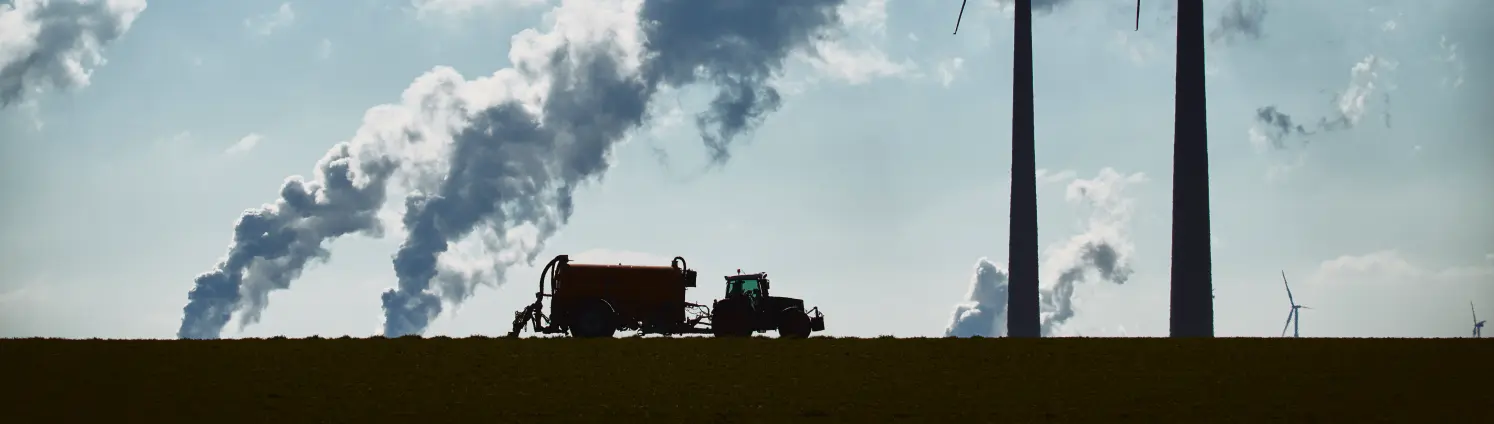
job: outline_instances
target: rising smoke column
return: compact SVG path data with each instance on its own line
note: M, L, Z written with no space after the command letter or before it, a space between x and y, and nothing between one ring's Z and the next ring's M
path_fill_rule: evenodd
M945 332L945 336L962 337L982 336L987 337L999 337L1005 334L1006 328L1008 293L1008 275L1006 271L986 258L980 258L977 262L969 291L964 302L956 305L951 321Z
M521 78L544 80L549 88L537 115L513 100L483 108L453 140L451 162L439 186L427 194L418 192L407 199L404 223L409 233L394 259L399 285L383 294L386 337L421 333L442 310L442 298L454 304L463 300L479 282L455 277L458 273L442 272L438 258L456 241L483 227L498 235L525 227L533 231L532 243L520 254L492 262L493 276L501 280L507 267L533 261L547 239L567 222L573 210L572 193L580 185L606 173L610 149L644 121L649 102L660 85L683 86L698 82L710 83L720 90L707 110L696 116L696 124L715 164L728 160L730 143L781 105L781 95L768 83L793 50L805 48L839 21L835 11L842 1L710 2L679 0L644 1L636 13L637 23L612 29L618 33L639 29L642 44L628 47L605 35L579 42L569 34L567 24L581 25L581 9L571 22L561 10L554 30L534 43L555 46L531 62L515 60ZM642 48L638 68L629 70L629 49ZM439 274L449 276L436 287L431 286Z
M1315 134L1353 129L1366 113L1374 93L1387 89L1380 79L1389 71L1393 71L1397 67L1397 62L1371 54L1353 65L1350 70L1350 81L1347 88L1335 96L1334 103L1335 109L1327 116L1321 117L1315 122L1307 124L1299 122L1273 105L1263 106L1256 110L1255 125L1250 128L1249 135L1253 143L1278 149L1287 149L1287 140L1296 137L1303 137L1302 144L1308 144L1307 137ZM1390 119L1388 92L1384 100L1387 108L1383 113L1388 126Z
M376 213L384 202L386 183L398 180L408 191L402 220L408 236L392 259L399 285L382 294L386 337L421 333L442 308L442 300L456 304L469 296L477 283L501 283L509 265L530 263L573 212L572 192L582 184L599 179L610 166L610 150L647 119L648 104L660 87L709 82L721 90L708 109L697 116L697 124L715 163L727 160L731 142L779 107L781 97L768 83L794 49L809 49L810 42L839 22L836 12L843 0L731 2L569 0L551 11L554 25L547 33L527 29L514 37L509 57L513 67L470 81L449 68L439 67L416 79L398 104L371 109L356 137L328 154L342 164L332 172L320 172L312 187L331 187L326 181L356 181L304 208L295 207L290 194L241 218L228 256L215 270L200 277L190 295L179 338L216 338L232 313L244 309L241 326L254 322L270 290L286 288L309 262L328 258L323 243L346 234L381 235ZM475 236L494 254L478 273L442 260L452 243Z
M1066 200L1095 208L1086 223L1085 231L1070 238L1060 245L1045 251L1047 258L1043 265L1048 282L1040 291L1043 314L1041 326L1043 337L1057 335L1063 324L1075 315L1074 298L1077 284L1090 278L1117 284L1124 284L1132 274L1128 259L1134 248L1124 232L1132 213L1133 201L1123 195L1123 190L1130 185L1146 181L1144 174L1123 175L1109 168L1103 168L1094 179L1073 181L1066 187ZM1007 280L1004 270L982 257L977 263L975 275L965 301L956 305L950 325L945 330L945 336L962 337L978 336L997 337L1005 335Z
M339 143L317 163L314 181L305 181L299 177L288 178L282 187L278 201L245 212L235 224L233 240L225 257L210 271L196 277L178 333L179 338L206 339L217 338L234 313L242 309L241 326L256 322L267 304L269 291L287 288L310 262L329 259L330 252L323 246L326 241L348 234L361 233L375 237L382 236L382 227L375 213L385 198L385 183L394 170L394 163L387 158L379 157L366 149L368 138L355 138L354 142Z
M124 35L147 5L145 0L12 0L0 5L0 110L23 101L25 97L48 86L64 90L88 86L93 69L104 63L102 52L105 46Z

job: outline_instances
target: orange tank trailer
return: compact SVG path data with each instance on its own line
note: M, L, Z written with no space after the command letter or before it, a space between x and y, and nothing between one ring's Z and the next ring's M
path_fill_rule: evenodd
M590 264L569 264L557 266L554 273L557 284L553 293L559 294L552 299L551 309L554 316L580 316L584 311L588 299L604 299L613 310L619 324L643 326L651 323L668 329L685 321L685 288L694 286L693 281L687 281L681 269L666 266L602 265Z
M641 330L646 333L665 334L708 333L708 329L698 328L701 323L709 318L709 309L685 301L685 289L696 286L696 271L688 269L683 258L677 256L669 266L604 265L571 263L567 255L559 255L543 269L535 303L516 313L513 330L508 337L515 337L528 323L533 322L533 331L540 333L568 333L577 337L610 337L618 330ZM543 300L550 298L550 315L543 314ZM549 275L549 293L545 289L545 274ZM693 310L695 317L687 318Z

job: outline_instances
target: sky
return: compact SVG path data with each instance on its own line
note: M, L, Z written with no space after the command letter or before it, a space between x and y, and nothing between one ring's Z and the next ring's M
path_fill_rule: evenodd
M769 273L775 295L801 298L826 313L827 336L999 335L1009 192L1012 12L1008 1L972 0L953 35L958 3L894 0L686 3L657 0L356 0L350 1L0 0L0 313L0 337L130 338L504 334L515 312L531 301L541 267L557 254L592 263L658 264L680 255L704 277L688 299L709 303L736 271ZM1215 331L1218 336L1279 336L1290 308L1282 279L1290 281L1303 337L1468 337L1472 304L1494 313L1494 102L1493 3L1481 0L1206 0ZM1143 1L1139 24L1131 0L1038 0L1034 20L1036 132L1045 335L1056 336L1166 336L1168 327L1175 1Z

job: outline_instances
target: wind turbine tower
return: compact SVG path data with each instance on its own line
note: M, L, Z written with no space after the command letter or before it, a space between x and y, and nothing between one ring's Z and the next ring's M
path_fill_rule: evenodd
M1484 325L1485 321L1478 320L1476 315L1476 311L1472 302L1470 302L1470 308L1473 315L1473 320L1474 322L1472 332L1472 337L1477 338L1481 338L1481 329Z
M1281 333L1283 337L1287 328L1291 326L1295 338L1300 337L1299 326L1299 309L1313 309L1303 305L1296 304L1285 276L1284 271L1282 271L1283 282L1288 296L1291 307L1288 317ZM1475 332L1478 332L1476 326Z

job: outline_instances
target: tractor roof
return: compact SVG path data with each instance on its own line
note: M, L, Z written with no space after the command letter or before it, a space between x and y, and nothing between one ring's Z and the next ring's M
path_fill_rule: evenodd
M738 275L726 276L724 280L728 281L753 280L766 280L766 273L756 273L754 274L742 274Z

